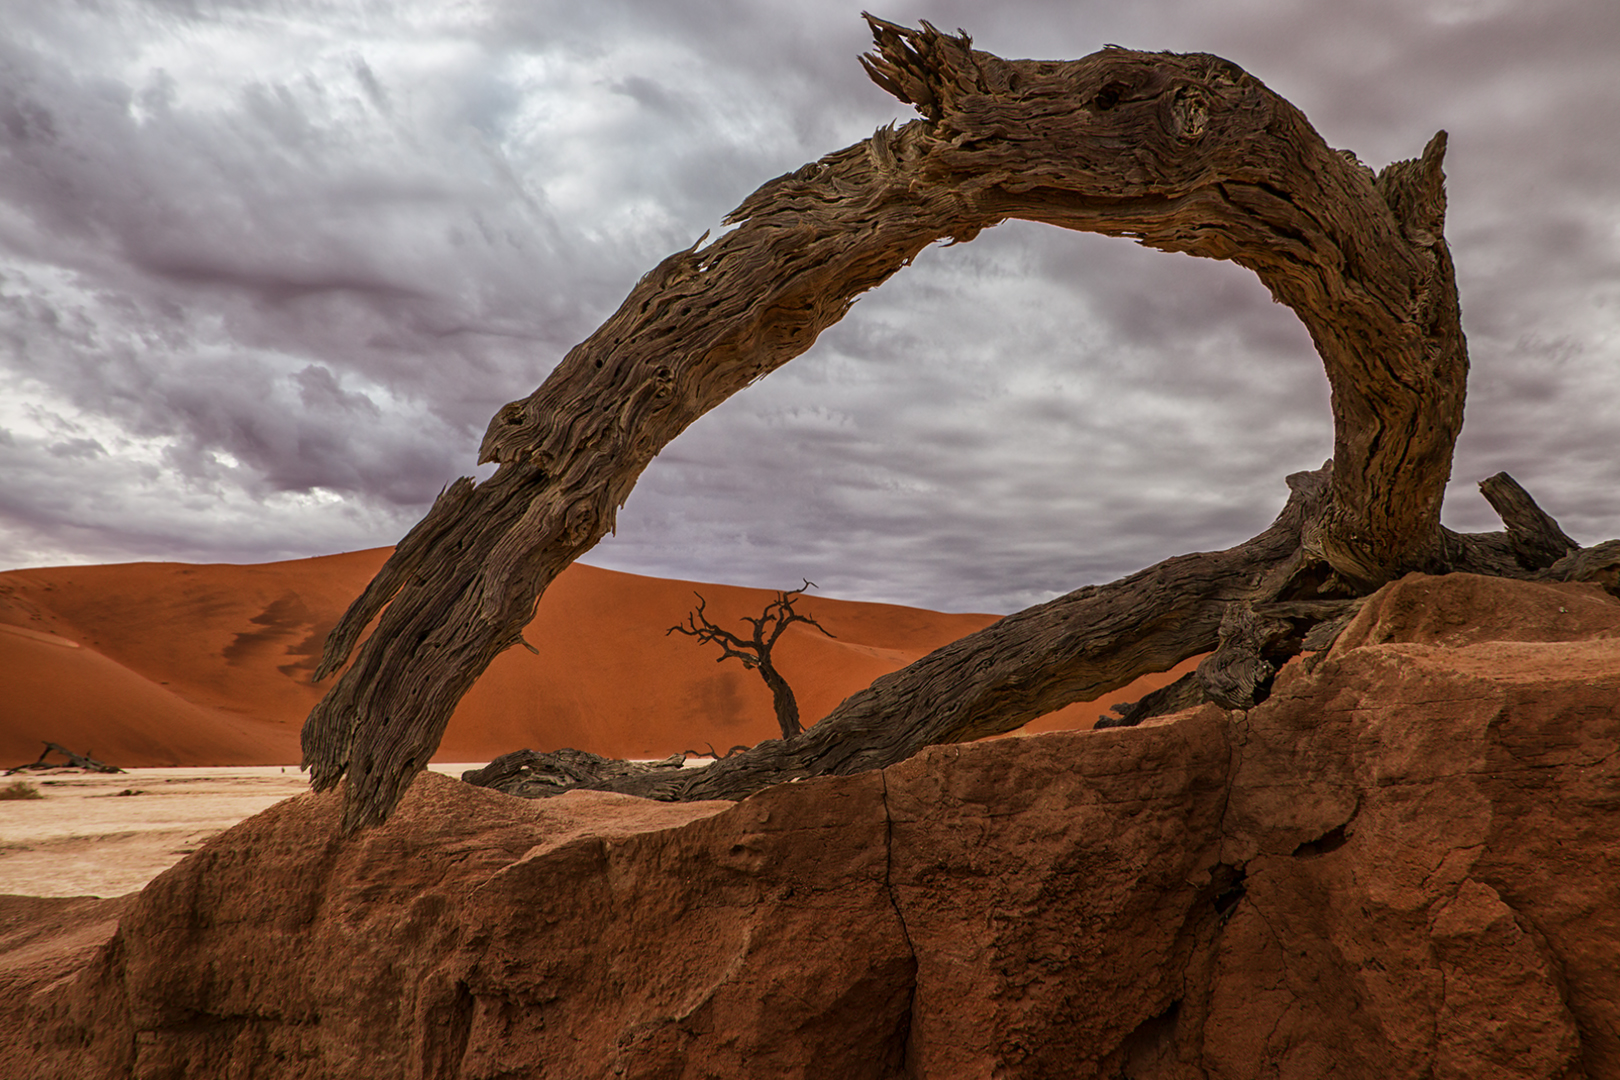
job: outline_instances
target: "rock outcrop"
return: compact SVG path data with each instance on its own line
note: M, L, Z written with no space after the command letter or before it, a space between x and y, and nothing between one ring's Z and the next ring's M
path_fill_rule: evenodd
M1207 707L1125 730L1067 732L932 749L884 772L782 785L740 803L665 805L591 792L528 803L425 774L388 825L346 841L336 836L336 796L290 799L219 837L130 900L0 903L0 1075L26 1077L822 1077L1017 1078L1620 1077L1620 602L1593 586L1546 586L1456 575L1402 580L1373 597L1332 649L1285 666L1267 703L1242 714Z

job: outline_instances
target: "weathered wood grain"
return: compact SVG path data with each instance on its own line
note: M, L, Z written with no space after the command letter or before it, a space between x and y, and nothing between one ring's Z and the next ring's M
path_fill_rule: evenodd
M1481 492L1506 525L1506 533L1518 563L1527 570L1541 570L1551 567L1561 558L1580 549L1580 545L1566 535L1553 518L1540 508L1526 490L1505 472L1500 472L1479 483Z
M304 726L305 760L319 789L347 775L345 829L383 820L432 753L457 702L495 656L516 642L551 580L606 533L642 470L671 439L727 397L801 353L869 290L938 240L963 241L1010 216L1132 239L1159 249L1233 261L1252 270L1307 325L1332 387L1334 462L1263 536L1229 551L1180 557L1108 586L1090 587L1008 618L873 684L801 736L731 756L663 797L735 797L768 778L862 770L902 759L923 746L1006 731L1046 711L1215 647L1229 604L1352 598L1408 571L1514 559L1512 543L1459 537L1440 529L1440 505L1460 424L1468 363L1444 227L1443 132L1416 158L1375 172L1327 145L1296 109L1237 66L1216 56L1105 50L1074 62L1005 61L926 24L915 30L869 18L877 48L862 60L871 78L922 115L762 185L729 216L732 232L669 257L642 279L604 326L568 353L534 394L501 408L486 433L480 458L500 466L482 485L459 480L408 537L329 640L321 671L339 670L372 617L378 627Z

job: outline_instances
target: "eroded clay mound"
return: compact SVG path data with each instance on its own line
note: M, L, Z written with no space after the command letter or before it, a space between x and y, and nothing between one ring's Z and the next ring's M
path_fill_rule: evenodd
M1268 702L1244 715L1209 708L1131 728L934 748L886 772L784 785L738 804L663 805L586 792L534 804L424 775L388 825L345 842L335 836L336 797L305 795L241 824L154 882L95 947L48 964L47 936L1 958L5 1076L920 1077L1620 1077L1620 635L1620 604L1595 589L1517 585L1452 576L1391 585L1332 653L1285 667Z

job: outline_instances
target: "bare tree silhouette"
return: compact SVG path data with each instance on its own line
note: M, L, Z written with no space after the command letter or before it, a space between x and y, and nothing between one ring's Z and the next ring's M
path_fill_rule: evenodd
M830 638L836 638L811 616L795 612L793 605L813 583L806 579L799 589L778 592L775 598L758 617L743 616L740 620L752 626L752 636L743 637L721 628L707 617L705 598L697 592L698 607L687 616L686 623L671 627L665 634L678 633L697 638L700 642L720 644L722 655L716 660L737 659L747 668L758 671L772 693L776 717L784 739L792 738L802 732L797 701L791 687L772 662L772 651L786 628L795 623L806 623Z

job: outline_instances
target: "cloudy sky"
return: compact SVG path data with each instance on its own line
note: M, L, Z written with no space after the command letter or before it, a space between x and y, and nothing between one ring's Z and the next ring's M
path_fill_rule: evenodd
M1620 536L1620 9L1612 0L1012 0L1000 3L804 0L286 0L0 0L0 567L157 559L258 562L394 543L449 479L472 472L478 438L496 407L528 393L660 257L689 245L759 184L910 114L862 76L863 5L893 20L967 28L979 46L1008 57L1078 58L1106 44L1224 54L1302 108L1326 138L1376 167L1417 153L1435 129L1449 130L1449 225L1475 373L1446 521L1463 530L1498 527L1472 483L1507 468L1583 543ZM643 573L771 587L815 579L827 595L1005 612L1178 553L1237 543L1264 527L1284 501L1283 474L1319 465L1331 451L1325 380L1302 327L1244 270L1111 240L1011 222L966 245L936 249L863 301L809 353L704 418L655 460L590 563Z

